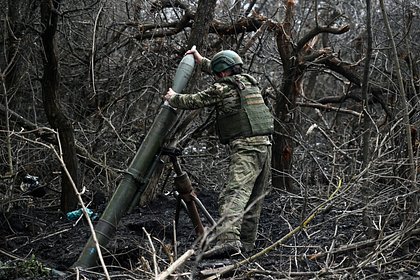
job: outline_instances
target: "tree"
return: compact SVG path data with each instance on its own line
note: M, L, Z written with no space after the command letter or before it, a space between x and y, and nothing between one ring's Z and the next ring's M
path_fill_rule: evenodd
M60 1L52 1L46 0L41 2L41 21L43 29L41 35L43 46L43 50L42 55L43 59L44 71L41 83L42 85L42 93L45 112L52 128L58 131L59 141L59 146L62 153L65 164L72 178L68 178L66 172L62 172L61 201L61 208L64 213L75 209L78 203L75 191L74 192L73 182L78 188L78 165L76 156L75 143L72 124L70 120L63 113L58 102L59 74L59 63L56 54L56 48L55 35L57 27L58 15L58 10L60 5Z
M341 34L349 30L349 26L345 25L338 28L334 28L330 26L334 23L334 18L325 26L320 26L317 20L315 27L307 32L300 38L294 38L293 26L294 28L294 17L295 1L289 0L285 2L286 10L283 22L278 28L276 32L277 46L283 65L283 75L281 88L276 95L275 116L279 119L275 123L275 129L273 149L273 165L274 170L273 181L274 186L285 189L291 192L297 192L293 185L290 175L292 172L292 162L294 147L295 121L297 116L296 107L296 102L299 97L304 95L303 88L303 78L306 70L309 64L324 59L328 55L332 54L330 49L326 48L315 50L318 37L321 33Z
M33 203L42 209L46 200L32 200L21 193L19 175L23 171L40 176L51 190L47 196L54 205L65 179L59 171L60 165L39 142L61 146L68 157L68 166L79 171L77 184L86 187L84 198L93 205L95 193L104 193L105 198L109 198L150 126L161 105L161 96L171 84L174 71L185 51L194 44L208 57L225 47L237 50L244 59L245 71L258 78L265 98L276 118L273 153L273 194L282 197L271 205L282 207L285 220L291 225L298 223L334 190L339 182L343 182L341 191L322 221L305 229L311 237L326 225L337 226L329 244L311 238L321 248L336 248L338 239L347 235L346 226L356 233L344 240L348 246L338 248L345 250L376 244L367 250L353 251L355 257L339 262L341 255L330 249L312 257L328 255L326 262L316 262L320 269L340 274L343 269L361 277L372 271L370 264L374 264L376 269L408 260L402 267L411 267L418 254L416 245L406 248L407 255L401 254L401 244L409 244L417 235L417 177L419 113L419 7L415 1L383 1L383 10L375 1L280 1L96 1L22 1L0 0L1 31L0 62L2 84L0 114L1 133L8 137L0 137L1 178L7 177L7 181L1 181L0 198L3 208L13 211L17 200L23 208ZM212 125L212 111L203 110L182 117L173 137L174 143L185 150L181 163L202 192L216 190L223 181L223 169L227 154L211 132L203 133L204 129ZM287 269L299 271L299 263L312 248L303 235L295 237L300 246L288 247L296 257L295 263L284 261ZM154 187L156 192L171 189L165 169L155 178ZM198 74L191 85L191 92L213 81ZM369 2L371 6L371 55L367 22ZM264 232L270 239L282 232ZM276 217L269 217L274 223L281 223ZM59 140L50 129L58 130ZM73 166L75 151L78 166ZM357 270L342 266L348 263ZM40 2L44 9L39 17ZM361 222L361 211L367 222ZM289 192L301 192L290 196Z

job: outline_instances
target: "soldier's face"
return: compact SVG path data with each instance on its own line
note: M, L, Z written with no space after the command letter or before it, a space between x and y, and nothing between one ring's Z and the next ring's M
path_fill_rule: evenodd
M218 80L224 77L228 76L228 73L224 71L221 72L217 73L214 74L215 81L216 80Z
M220 73L215 73L214 75L214 79L217 80L219 80L221 78Z

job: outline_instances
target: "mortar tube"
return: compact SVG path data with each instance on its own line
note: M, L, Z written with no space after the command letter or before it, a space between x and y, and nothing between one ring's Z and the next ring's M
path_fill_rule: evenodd
M156 155L160 150L163 143L166 137L176 120L176 111L171 107L163 104L148 133L142 143L124 176L95 227L95 232L99 245L105 247L114 235L118 224L120 220L126 213L135 195L138 191L143 192L146 185L143 181L147 173L150 169ZM87 268L96 266L98 256L95 242L91 236L78 259L72 266L77 267ZM141 190L137 189L141 186Z
M138 191L143 192L147 184L144 181L153 163L155 157L162 147L162 145L177 119L175 109L169 106L166 100L161 108L152 125L150 130L143 141L121 182L118 186L107 207L95 227L95 231L99 246L105 246L115 234L117 225L122 217L127 211ZM173 80L172 88L179 93L185 88L194 69L195 63L194 56L192 54L184 56L178 67ZM88 268L96 265L98 258L98 253L96 249L95 242L91 236L78 259L73 265L73 267L79 267Z
M128 209L128 213L131 214L135 207L139 205L140 200L144 190L146 189L149 184L149 181L155 170L159 162L161 162L161 160L159 154L155 156L155 157L149 171L148 171L144 181L138 188L138 190L134 196L134 198L131 203L129 208Z

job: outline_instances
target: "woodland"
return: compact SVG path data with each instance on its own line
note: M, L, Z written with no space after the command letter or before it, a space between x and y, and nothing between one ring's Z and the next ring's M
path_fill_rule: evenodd
M0 279L420 279L419 155L420 89L420 4L417 0L260 0L121 0L36 0L0 0L0 79ZM229 150L218 141L214 129L214 108L177 112L176 123L160 139L163 151L176 150L177 166L172 157L160 151L144 178L137 180L139 195L121 219L109 243L102 247L97 266L85 269L74 266L101 215L128 172L128 168L152 127L162 105L162 97L171 86L176 69L184 55L193 45L208 59L220 50L233 49L244 59L244 71L257 78L264 98L275 119L275 131L272 137L272 167L271 190L265 198L256 249L235 258L210 261L200 259L205 238L198 237L174 187L173 177L179 167L188 174L196 195L210 215L217 221L217 196L226 178ZM200 72L197 66L183 94L196 92L211 84L215 79ZM206 236L211 237L211 224L202 216ZM67 214L80 209L80 218L70 219Z

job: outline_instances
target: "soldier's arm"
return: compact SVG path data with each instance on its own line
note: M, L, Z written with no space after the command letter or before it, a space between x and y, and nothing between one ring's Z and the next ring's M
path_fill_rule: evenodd
M221 102L222 102L224 93L229 89L227 85L219 83L215 83L207 89L194 94L173 94L168 101L170 105L176 108L185 109L196 109L206 107L214 106Z
M212 73L211 64L211 60L207 58L203 57L201 61L201 71L205 72L206 73L211 75Z

